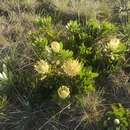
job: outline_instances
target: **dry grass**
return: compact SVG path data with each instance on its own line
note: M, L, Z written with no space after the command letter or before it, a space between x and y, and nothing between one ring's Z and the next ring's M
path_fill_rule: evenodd
M13 42L17 43L24 42L29 31L34 29L34 23L37 17L37 15L35 13L35 7L37 4L36 0L21 0L23 1L17 0L1 0L0 9L0 36L2 40L1 39L0 45L1 47L9 45L7 44L9 43L13 43Z
M15 10L19 10L20 12L20 8L21 9L25 11L33 9L36 5L37 4L37 0L1 0L0 9L7 11L10 9Z
M102 98L103 91L99 91L95 93L90 93L87 95L82 97L81 100L81 104L80 108L79 106L75 108L71 108L70 111L71 112L70 115L68 114L70 116L67 122L68 122L69 126L73 128L75 130L80 130L78 129L85 130L99 130L98 125L97 125L99 122L103 117L106 109L104 103L105 102L103 96Z
M87 96L83 98L83 106L84 112L82 113L84 113L82 118L89 123L96 122L100 120L103 116L104 111L105 109L103 104L104 100L105 99L102 99L101 95L103 92L98 93L98 92L96 93L88 94Z
M75 14L75 13L79 15L79 16L82 15L86 17L88 19L96 19L98 17L103 18L101 17L108 18L109 18L111 13L111 9L108 4L107 2L103 1L102 2L93 0L82 0L78 1L74 0L65 0L67 1L61 0L51 0L51 1L60 11L64 12L69 13L71 12Z

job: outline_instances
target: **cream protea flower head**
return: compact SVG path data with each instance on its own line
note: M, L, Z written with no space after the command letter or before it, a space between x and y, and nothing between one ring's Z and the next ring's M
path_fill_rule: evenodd
M47 62L43 60L39 60L39 62L38 60L34 66L35 70L40 74L45 74L49 72L49 66Z
M113 51L117 50L118 46L119 48L120 43L120 39L116 38L112 38L114 39L111 39L109 43L107 44L110 50L111 49Z
M76 60L70 59L66 61L63 65L63 69L66 74L72 77L78 75L80 73L81 69L81 64L77 61L79 60Z
M68 98L66 97L70 96L70 89L66 86L61 86L57 91L60 98L63 99Z
M60 51L61 47L59 43L55 41L51 43L51 48L54 52L58 53Z

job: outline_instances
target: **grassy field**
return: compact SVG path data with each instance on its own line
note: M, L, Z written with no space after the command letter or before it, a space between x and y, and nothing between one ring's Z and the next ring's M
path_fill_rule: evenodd
M129 0L0 0L0 130L129 130L130 128L130 74L130 29L130 4Z

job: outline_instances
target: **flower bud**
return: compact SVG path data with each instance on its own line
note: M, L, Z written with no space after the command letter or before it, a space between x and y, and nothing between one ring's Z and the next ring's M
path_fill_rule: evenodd
M115 125L119 125L120 124L120 120L119 119L115 119L114 122Z
M56 53L58 53L60 51L61 47L59 43L55 41L51 43L51 49Z
M61 86L58 90L58 94L61 99L66 99L70 94L70 89L66 86Z

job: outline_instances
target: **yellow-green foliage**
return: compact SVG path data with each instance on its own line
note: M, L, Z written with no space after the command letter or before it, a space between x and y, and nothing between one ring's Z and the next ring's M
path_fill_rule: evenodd
M125 44L121 43L120 39L116 38L116 27L112 24L108 22L89 21L86 25L82 25L76 21L70 21L64 28L64 35L62 32L63 27L59 29L57 25L53 26L53 22L51 17L44 17L37 19L37 25L39 26L39 30L30 34L30 38L33 47L36 54L36 57L34 65L34 70L36 70L36 74L40 82L48 83L49 86L45 86L47 87L52 86L50 90L51 90L50 95L56 94L59 87L64 85L69 87L69 94L72 98L79 94L87 94L96 90L96 86L94 78L98 77L98 73L101 75L105 74L105 75L117 70L118 66L121 66L121 62L125 59L124 54L126 52L126 48ZM67 40L63 41L63 36ZM102 66L103 63L106 66Z
M107 127L111 129L119 128L122 129L129 129L130 125L130 110L126 108L124 108L120 103L118 104L112 104L112 105L111 109L113 109L106 114L107 118L105 121L105 127Z

